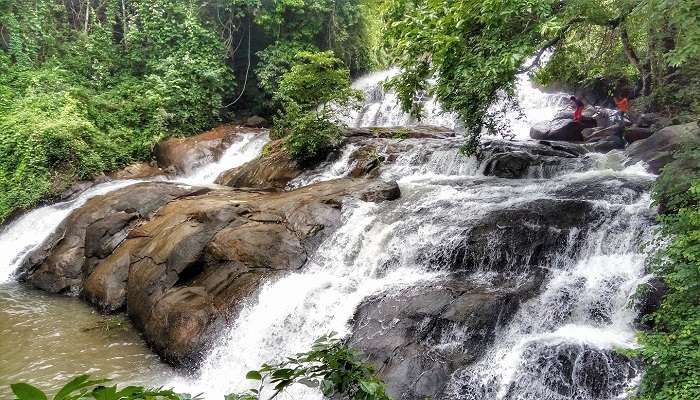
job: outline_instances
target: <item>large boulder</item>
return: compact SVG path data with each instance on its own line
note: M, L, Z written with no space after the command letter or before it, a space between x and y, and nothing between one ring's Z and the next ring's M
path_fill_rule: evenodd
M554 257L566 248L568 242L575 242L586 235L579 228L588 225L599 218L599 213L593 202L581 200L567 199L544 198L518 203L506 208L499 209L470 224L450 242L433 249L431 253L426 255L430 265L438 265L457 273L465 275L478 271L491 271L507 276L515 276L523 273L538 275L545 273L540 267L549 265Z
M566 171L571 172L588 168L592 162L583 156L587 151L580 146L563 142L559 143L543 141L538 143L531 143L496 141L488 141L483 144L481 154L483 175L513 179L529 177L548 178Z
M219 160L225 150L238 139L241 133L262 133L266 131L253 128L247 128L226 124L195 136L184 138L173 138L159 143L154 150L154 154L160 168L174 174L186 175L205 164Z
M217 330L238 308L241 302L255 292L264 280L302 267L310 254L325 236L341 223L341 209L348 198L377 202L396 199L400 194L397 183L359 179L343 179L321 183L290 192L273 193L251 190L202 189L162 182L138 184L92 199L72 214L58 232L30 257L24 269L24 279L35 286L53 292L70 292L81 296L104 312L114 312L126 308L130 317L151 347L166 360L177 365L197 363Z
M249 188L272 189L280 190L285 188L289 182L303 173L303 169L296 160L292 159L288 152L285 149L283 140L277 140L266 145L260 157L234 169L224 172L217 178L216 183L236 188Z
M532 126L530 131L530 135L533 139L544 140L555 140L574 142L579 142L583 141L582 132L584 128L590 128L595 126L595 122L590 122L586 121L578 122L568 118L552 120L538 123Z
M33 285L51 293L59 293L66 292L79 293L82 287L83 273L90 270L101 259L109 255L125 238L130 230L141 220L153 216L158 209L168 202L180 197L193 195L207 190L162 182L153 182L133 185L102 196L97 196L72 213L44 243L27 257L21 272L21 277Z
M642 161L647 164L651 172L658 174L664 166L672 161L674 153L687 147L693 144L696 145L700 143L700 128L697 122L693 122L682 125L675 125L666 127L650 136L649 138L637 141L632 144L625 150L628 157L628 164L633 164Z
M631 143L641 140L649 138L654 132L651 128L647 128L632 126L633 127L628 127L624 129L623 135L626 142Z
M535 293L540 281L520 282L511 288L504 284L498 290L464 280L447 280L431 282L396 291L389 291L368 298L358 307L352 322L352 335L349 339L349 345L363 352L376 367L387 385L387 392L391 398L406 400L433 398L440 393L454 371L479 359L496 337L496 331L508 323L520 304Z

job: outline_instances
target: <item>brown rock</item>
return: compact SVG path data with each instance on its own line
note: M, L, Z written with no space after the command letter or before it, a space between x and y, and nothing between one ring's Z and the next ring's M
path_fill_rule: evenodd
M137 220L150 217L164 204L176 198L193 194L202 189L184 187L168 183L143 183L130 186L102 196L97 196L72 213L48 239L28 257L23 268L23 278L38 288L54 293L59 293L68 291L76 293L81 290L83 273L91 268L97 260L111 253L121 242Z
M156 165L153 165L149 163L141 162L132 164L118 171L114 172L109 175L112 179L139 179L150 178L160 176L164 176L165 172Z
M223 153L236 139L239 134L248 132L261 133L265 131L254 128L247 128L226 124L201 134L186 138L173 138L160 143L156 147L154 152L159 167L165 170L173 170L179 174L188 174L198 167L214 161L218 161Z
M205 190L161 182L138 184L92 199L70 216L62 229L33 256L25 271L26 280L38 287L50 291L79 293L102 311L111 312L126 308L136 327L142 331L147 342L166 360L174 364L196 363L216 330L237 310L242 300L252 295L265 279L303 267L308 255L327 234L340 224L342 203L350 197L372 201L384 201L397 198L400 194L396 182L379 182L362 179L340 179L310 186L289 192L267 192L244 190Z
M283 140L278 140L268 144L260 157L241 166L225 172L217 178L216 183L227 186L239 188L243 187L252 188L277 189L284 189L290 181L302 174L303 171L297 162L291 158L285 149Z

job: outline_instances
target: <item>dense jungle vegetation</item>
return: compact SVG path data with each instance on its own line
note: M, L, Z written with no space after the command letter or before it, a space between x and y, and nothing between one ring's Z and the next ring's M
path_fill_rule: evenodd
M149 156L152 145L167 136L192 134L242 114L259 113L271 115L278 106L275 96L281 77L291 67L298 51L332 51L344 68L356 74L375 66L373 24L367 9L373 5L371 0L222 0L218 1L134 0L3 0L0 4L0 185L0 221L15 209L30 207L46 196L57 193L77 178L85 179Z
M541 85L571 89L586 88L604 93L624 92L634 98L635 111L656 112L674 121L696 121L700 112L700 4L695 0L509 0L505 1L423 0L0 0L0 221L55 194L74 182L150 157L152 146L167 136L193 134L220 123L256 113L275 120L274 136L287 138L287 150L304 163L322 156L339 139L340 129L334 113L338 107L351 108L359 97L350 87L351 77L384 65L398 65L404 72L389 84L399 93L403 108L420 116L420 96L427 93L436 97L446 110L456 112L468 130L468 148L474 150L484 129L505 134L501 111L489 108L497 98L513 108L516 74L529 71ZM662 206L662 233L670 242L659 254L658 271L670 289L660 310L651 317L652 330L641 336L646 374L641 384L640 399L700 399L700 152L690 148L664 170L656 189L657 202Z

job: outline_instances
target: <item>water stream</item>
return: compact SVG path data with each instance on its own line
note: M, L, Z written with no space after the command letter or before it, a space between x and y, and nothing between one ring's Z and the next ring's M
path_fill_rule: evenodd
M144 376L160 380L167 373L167 380L178 389L195 393L204 392L211 400L248 387L245 372L307 348L318 335L333 331L345 336L352 333L350 322L359 304L376 293L399 293L416 285L454 279L446 255L459 246L465 231L496 214L529 209L531 205L575 199L589 202L592 212L588 225L573 230L563 250L536 266L545 272L539 291L522 302L512 319L497 330L495 338L478 360L451 373L442 399L576 399L605 400L621 397L639 374L636 363L614 356L613 349L634 347L634 312L628 305L637 285L645 280L645 255L638 245L649 240L653 226L649 194L644 189L655 179L640 166L624 167L620 153L587 156L587 162L576 168L564 167L544 175L533 171L528 179L502 179L485 176L479 161L459 154L460 140L405 140L405 151L392 163L383 168L380 179L397 179L402 192L400 200L379 204L348 200L343 212L344 224L323 242L303 270L266 283L255 297L249 299L234 323L224 332L200 370L189 376L173 375L147 352L131 332L113 339L96 330L80 331L89 336L80 343L99 342L89 347L87 356L103 355L93 370L126 381L140 381ZM0 359L0 387L22 378L49 381L59 378L59 370L68 375L90 368L83 362L69 363L59 357L42 360L52 343L66 343L61 337L76 337L65 324L65 315L75 314L78 326L85 317L90 325L96 317L76 301L39 294L10 281L15 265L74 209L91 197L131 183L114 182L94 188L74 201L38 209L16 221L0 235L0 305L0 332L5 337L30 337L34 339L3 341L3 346L15 346L17 356ZM394 94L383 91L381 82L397 71L387 71L363 77L354 84L368 95L364 110L352 116L351 125L405 126L416 124L396 107ZM563 94L542 94L523 77L518 87L526 120L511 120L517 137L525 140L530 124L553 117L562 103ZM219 172L257 156L265 140L249 138L233 146L217 165L207 165L193 176L178 179L190 184L212 180ZM498 289L500 279L527 281L531 266L507 265L504 272L484 263L459 279ZM353 144L344 149L337 161L295 180L290 188L347 175L352 167ZM437 351L449 347L464 348L467 327L457 324L431 344ZM442 113L434 101L426 99L427 118L419 123L458 127L452 115ZM286 396L290 399L319 399L318 392L301 387ZM591 387L591 370L608 380L604 387ZM507 244L494 241L488 251L496 252ZM22 355L29 354L40 363L29 363ZM28 347L43 346L30 354Z

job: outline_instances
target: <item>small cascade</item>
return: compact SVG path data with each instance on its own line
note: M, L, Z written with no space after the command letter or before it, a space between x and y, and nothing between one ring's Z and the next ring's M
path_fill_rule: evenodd
M145 180L116 180L97 185L87 190L74 199L38 208L23 215L6 226L0 233L0 283L9 281L25 256L44 241L72 211L80 207L90 199L140 182ZM192 185L202 185L213 184L217 176L228 169L233 168L253 159L258 156L268 139L267 135L253 134L242 134L224 153L219 161L207 164L196 170L189 176L172 178L171 181Z
M352 87L363 92L365 96L365 102L359 111L354 111L344 120L350 127L383 127L429 125L456 129L459 125L456 118L453 114L444 112L436 101L427 97L420 101L423 108L423 118L419 121L403 112L400 107L396 93L392 91L385 91L384 84L389 80L399 74L399 69L395 68L387 70L368 74L358 79L353 83Z
M368 127L373 126L382 127L428 125L445 127L459 131L460 125L454 113L444 112L438 102L428 96L420 101L423 108L423 118L419 121L404 113L401 109L395 92L385 90L384 85L386 81L398 75L400 71L397 67L383 71L370 73L356 80L353 84L353 88L360 90L365 94L365 101L361 109L352 113L344 120L350 127ZM569 107L569 95L565 93L546 93L536 88L527 74L523 73L517 77L516 87L517 99L521 110L508 110L506 116L512 133L516 139L529 139L530 126L536 123L551 119L561 110ZM498 101L493 105L492 110L497 110L503 108L502 102Z

